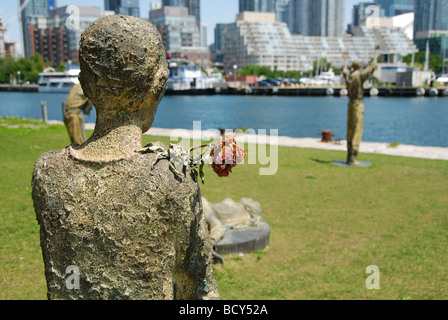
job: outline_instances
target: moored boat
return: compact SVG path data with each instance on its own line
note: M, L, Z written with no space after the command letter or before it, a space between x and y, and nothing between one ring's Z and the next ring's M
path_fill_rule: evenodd
M80 70L79 66L71 65L66 68L63 72L55 72L54 69L50 69L50 68L39 74L38 88L38 92L43 93L69 93L74 84L79 83L78 77Z

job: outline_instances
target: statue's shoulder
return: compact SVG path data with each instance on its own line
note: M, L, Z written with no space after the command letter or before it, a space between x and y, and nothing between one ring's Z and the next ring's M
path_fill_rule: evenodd
M33 170L33 174L32 178L33 184L50 183L54 183L54 181L57 181L57 177L62 174L67 167L67 156L68 154L66 149L61 149L63 150L51 151L42 154L35 162Z
M161 142L158 141L147 144L142 150L141 160L145 162L145 166L150 167L152 171L151 175L156 176L164 180L169 181L170 186L176 189L183 185L190 185L195 187L197 184L197 178L192 173L191 169L187 166L182 165L179 158L169 152L170 148ZM176 159L172 159L173 156Z
M67 158L68 154L67 148L61 150L49 151L44 153L35 161L34 168L44 168L50 165L62 165L61 161L65 158Z

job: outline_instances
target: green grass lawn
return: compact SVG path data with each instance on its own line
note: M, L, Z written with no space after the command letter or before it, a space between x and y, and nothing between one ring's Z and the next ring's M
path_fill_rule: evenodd
M206 168L206 184L201 186L202 195L212 202L219 202L228 196L238 202L241 197L248 197L260 202L263 208L262 215L271 227L270 243L266 249L249 254L224 256L225 265L214 265L221 299L448 299L448 161L429 160L369 154L361 154L360 160L372 162L374 166L367 168L349 168L334 166L331 161L345 159L345 152L283 147L278 147L278 172L271 176L259 176L260 165L238 165L228 178L218 178L210 168ZM32 204L30 183L34 161L44 152L63 148L70 143L65 127L45 125L38 121L0 118L0 299L46 299L46 287L39 238L39 229ZM367 290L366 285L366 268L371 265L378 266L380 273L380 290ZM144 136L144 143L159 140L168 145L169 138Z

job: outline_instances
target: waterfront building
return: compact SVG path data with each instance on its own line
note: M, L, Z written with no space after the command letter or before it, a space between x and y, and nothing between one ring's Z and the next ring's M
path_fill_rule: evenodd
M293 38L285 23L276 21L275 13L247 12L242 12L237 15L236 22L220 26L223 42L221 46L223 57L224 68L229 72L234 72L246 65L266 66L274 70L299 70L299 54L295 51Z
M195 20L198 27L200 27L201 22L200 9L200 0L162 0L162 6L181 7L186 7L188 10L189 14L195 17Z
M411 40L413 40L414 32L414 12L409 12L411 13L407 13L391 17L387 17L383 16L377 18L376 26L367 25L367 17L365 17L359 21L358 25L352 27L366 26L371 29L375 29L379 27L395 27L395 29L398 29L403 33Z
M4 44L5 56L9 56L15 59L17 58L17 55L16 42L6 42L6 40Z
M291 0L289 4L289 25L290 31L294 34L300 34L304 36L342 36L345 31L344 23L345 13L345 0Z
M30 48L29 54L40 54L44 60L50 61L53 67L58 67L61 62L67 62L78 63L78 47L82 31L89 25L99 18L108 15L115 13L112 11L104 11L97 7L88 7L78 6L79 12L79 18L76 22L76 25L71 25L68 22L72 13L67 6L51 10L48 16L34 16L29 22L27 26L27 31L30 35L29 43L25 43Z
M274 12L276 15L276 20L281 22L285 22L289 28L290 15L289 8L290 0L239 0L239 12L243 12L247 11L254 12Z
M4 57L6 56L5 39L4 33L5 29L3 27L2 15L2 11L0 9L0 58Z
M274 0L239 0L239 12L251 11L252 12L275 12L275 8L274 5L276 1Z
M150 16L149 21L155 25L159 30L167 53L173 59L182 59L187 61L192 64L198 64L206 68L210 68L211 62L210 53L207 46L203 46L204 42L201 37L201 31L199 27L196 23L196 16L190 15L187 7L179 7L163 6L162 8L150 11Z
M201 43L201 47L206 47L208 46L207 31L207 24L202 22L201 21L200 29Z
M24 6L21 15L22 28L23 42L24 53L26 57L30 56L32 53L31 43L31 39L32 35L30 34L29 25L32 24L37 24L38 17L48 17L50 8L54 8L56 5L56 0L20 0L20 7Z
M354 36L330 37L295 35L288 30L285 23L276 21L274 13L265 13L243 12L238 15L235 23L219 25L220 35L216 42L223 57L224 68L228 72L233 72L235 64L239 69L245 65L266 66L272 69L285 71L292 70L308 71L313 70L315 61L325 58L335 68L343 68L343 53L348 51L350 61L358 60L363 64L368 64L373 56L376 43L382 43L380 53L386 62L399 61L402 56L418 51L415 45L400 28L392 25L379 27L378 29L369 29L365 25L354 28Z
M379 23L380 27L376 28L369 28L362 24L361 26L353 28L353 35L357 37L363 37L369 40L372 44L377 43L381 44L381 48L380 52L383 62L394 63L401 61L403 56L417 52L418 49L412 39L414 13L407 13L398 16L390 17L384 17L379 19Z
M432 54L440 55L443 61L448 58L448 0L415 0L415 11L414 34L414 40L419 50L426 51L426 46L428 45L429 49Z
M48 9L49 11L54 9L57 8L57 4L56 0L48 0Z
M290 21L291 23L290 14L290 0L275 0L274 7L274 8L276 15L276 20L279 21L283 22L287 24L288 28L292 28L291 27Z
M415 0L376 0L375 2L381 6L384 11L385 16L390 17L403 14L408 13L414 12L414 8Z
M414 31L416 35L420 32L426 32L434 30L448 30L448 0L416 0L415 7L415 24Z
M121 14L133 16L138 17L140 17L140 11L139 0L104 0L104 6L106 11L113 11L117 14Z
M154 10L157 10L162 8L162 2L158 2L154 1L150 3L150 12Z
M210 48L211 55L211 59L214 64L218 64L220 65L223 63L224 59L224 52L225 41L226 31L226 27L230 25L231 24L227 24L217 23L216 25L215 23L214 36L214 43Z
M352 18L351 27L359 26L363 20L367 19L368 12L367 12L369 7L374 6L378 6L378 3L372 1L370 2L362 2L354 6L352 10ZM384 16L384 9L380 9L378 13L380 17Z

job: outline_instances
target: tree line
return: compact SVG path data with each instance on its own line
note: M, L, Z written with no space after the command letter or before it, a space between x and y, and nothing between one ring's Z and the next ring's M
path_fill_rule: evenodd
M29 57L23 58L16 60L9 56L0 59L0 83L10 83L12 79L16 78L17 84L20 80L20 85L27 82L32 83L38 83L39 73L43 72L44 68L49 67L52 65L50 61L45 61L40 54L34 54ZM62 63L56 71L62 71L65 69L66 63ZM20 71L20 77L18 76Z

